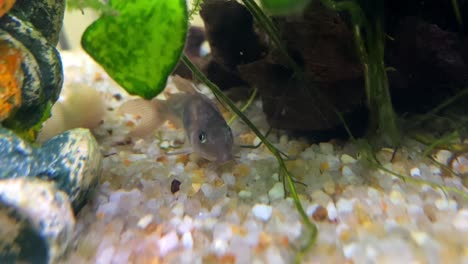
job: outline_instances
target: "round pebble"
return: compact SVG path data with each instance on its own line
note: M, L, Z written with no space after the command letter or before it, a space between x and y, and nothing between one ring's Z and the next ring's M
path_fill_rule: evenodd
M268 205L262 204L257 204L253 206L252 211L253 215L258 219L264 221L268 221L270 218L272 214L272 207Z

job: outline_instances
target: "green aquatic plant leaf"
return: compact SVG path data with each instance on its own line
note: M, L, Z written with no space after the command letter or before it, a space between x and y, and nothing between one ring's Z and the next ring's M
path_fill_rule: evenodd
M103 14L100 18L88 27L82 36L81 43L85 51L104 68L109 75L130 94L137 95L150 100L157 95L164 89L167 79L179 60L183 50L188 26L187 6L184 0L167 1L163 0L141 0L137 1L117 0L111 0L108 5L119 13L115 15Z
M302 11L307 5L310 1L311 0L261 0L262 6L265 9L272 14L279 15L285 15Z

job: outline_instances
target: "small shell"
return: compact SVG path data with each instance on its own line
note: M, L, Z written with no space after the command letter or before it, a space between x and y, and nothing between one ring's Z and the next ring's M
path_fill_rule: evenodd
M99 92L93 88L82 84L73 84L65 87L64 88L61 95L63 99L56 102L52 108L51 118L48 119L44 124L38 136L38 142L43 142L64 131L74 128L87 128L92 129L98 126L105 113L105 108L103 100Z

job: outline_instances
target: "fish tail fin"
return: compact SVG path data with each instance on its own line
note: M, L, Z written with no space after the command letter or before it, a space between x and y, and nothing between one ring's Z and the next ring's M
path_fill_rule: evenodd
M139 98L137 99L130 100L124 103L118 108L117 112L122 115L125 114L130 114L135 118L136 122L135 127L131 130L130 134L133 136L143 137L148 135L156 129L162 125L165 120L164 114L160 115L158 107L157 109L152 101Z

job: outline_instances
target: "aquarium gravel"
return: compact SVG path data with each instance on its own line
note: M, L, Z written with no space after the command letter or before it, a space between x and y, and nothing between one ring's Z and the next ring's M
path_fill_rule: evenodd
M66 86L81 84L95 88L101 94L106 110L100 124L93 130L104 157L100 184L88 203L76 217L76 239L63 263L268 263L273 264L292 263L307 234L292 199L287 196L279 175L276 160L265 147L237 150L235 162L218 166L198 158L195 154L166 155L184 142L184 132L166 124L145 138L128 137L131 129L138 124L139 116L119 115L116 110L124 102L132 98L120 88L88 57L82 53L64 53L62 54ZM313 248L303 256L302 263L468 263L468 201L461 196L422 184L406 183L387 171L374 168L359 155L359 149L352 143L338 140L311 144L306 139L290 137L283 131L274 131L268 138L281 150L289 155L288 168L296 177L299 196L308 216L318 226L318 238ZM377 156L386 169L414 178L457 188L466 193L466 179L468 171L468 154L455 157L446 150L433 155L444 167L421 157L423 146L408 140L392 159L393 150L385 149L378 151ZM260 140L237 119L231 126L237 144L257 144ZM256 101L245 114L264 132L269 128L260 107L262 102ZM449 172L447 167L464 176L464 179ZM223 113L227 119L231 115L224 109Z

